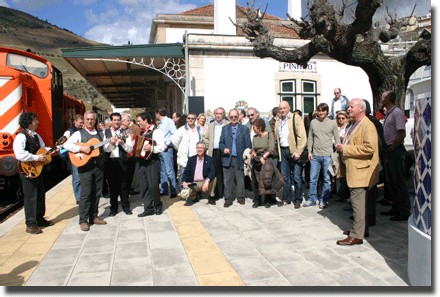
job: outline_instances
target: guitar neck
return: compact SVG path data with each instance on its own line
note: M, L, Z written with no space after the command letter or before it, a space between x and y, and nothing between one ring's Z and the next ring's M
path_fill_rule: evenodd
M111 141L110 137L109 139L107 139L103 141L91 146L92 151L93 150L102 146L103 146Z

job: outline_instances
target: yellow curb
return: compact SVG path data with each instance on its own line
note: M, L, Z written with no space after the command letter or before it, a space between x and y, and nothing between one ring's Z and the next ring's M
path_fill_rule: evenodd
M26 283L30 276L53 245L77 211L77 206L72 194L71 183L71 178L69 177L60 183L61 189L55 194L47 194L46 199L46 219L54 221L55 225L43 228L43 234L33 235L26 233L26 228L24 220L14 227L0 239L1 252L0 281L0 285L5 286L20 286Z
M173 201L167 197L164 200L168 208L169 214L174 224L199 284L202 286L244 286L244 283L233 268L204 227L197 218L191 208L183 205L185 201Z

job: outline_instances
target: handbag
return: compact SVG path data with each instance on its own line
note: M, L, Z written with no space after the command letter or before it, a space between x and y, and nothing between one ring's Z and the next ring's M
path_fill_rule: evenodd
M303 151L298 160L299 163L301 164L305 164L309 162L308 155L309 154L308 149L306 146ZM296 147L297 145L297 136L295 122L295 115L293 115L293 130L295 139Z

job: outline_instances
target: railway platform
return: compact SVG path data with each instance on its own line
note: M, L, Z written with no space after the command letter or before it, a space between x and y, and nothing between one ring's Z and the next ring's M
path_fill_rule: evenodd
M321 210L317 207L295 209L292 205L252 208L252 200L247 197L245 206L235 203L229 208L223 208L223 200L218 201L216 205L210 205L204 200L187 207L180 199L164 199L166 209L162 215L137 218L143 210L138 194L130 197L133 216L120 211L115 217L109 217L109 199L101 198L100 216L107 221L107 225L93 225L88 233L81 231L78 223L77 206L74 200L70 176L46 193L46 218L56 224L43 229L44 234L32 235L25 232L23 209L0 225L0 285L8 287L21 286L244 286L301 286L306 287L331 286L376 287L408 290L407 265L407 222L391 222L388 217L379 215L380 211L388 210L389 206L377 205L377 224L369 229L369 237L364 240L364 244L350 247L336 245L336 241L343 238L342 231L351 227L350 212L342 209L348 204L331 200L328 207Z

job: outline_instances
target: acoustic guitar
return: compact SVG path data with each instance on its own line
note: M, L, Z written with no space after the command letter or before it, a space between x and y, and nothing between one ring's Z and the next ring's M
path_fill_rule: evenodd
M88 154L87 154L80 152L77 153L69 152L69 158L71 162L74 166L79 167L84 166L91 158L100 156L99 155L99 149L102 145L103 146L111 141L111 137L105 140L100 142L97 138L93 138L91 139L85 143L76 143L76 145L83 146L90 146L91 150L92 151ZM131 131L127 129L117 136L118 139L124 139L130 135Z
M41 174L43 167L51 162L53 153L56 152L58 146L62 145L67 139L64 135L54 144L56 145L48 150L45 148L40 148L36 153L36 155L44 154L46 156L46 160L44 161L38 161L20 162L20 166L19 167L21 172L24 174L26 178L31 179L38 177Z

